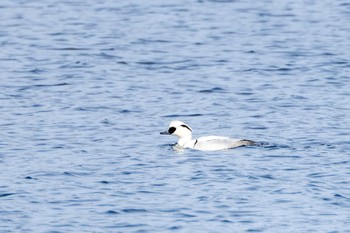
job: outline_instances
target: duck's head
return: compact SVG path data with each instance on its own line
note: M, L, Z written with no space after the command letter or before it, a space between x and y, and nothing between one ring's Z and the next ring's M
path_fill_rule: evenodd
M189 126L184 123L180 121L171 121L171 122L167 131L159 133L165 135L174 135L179 137L180 138L187 138L191 139L192 135L192 130Z

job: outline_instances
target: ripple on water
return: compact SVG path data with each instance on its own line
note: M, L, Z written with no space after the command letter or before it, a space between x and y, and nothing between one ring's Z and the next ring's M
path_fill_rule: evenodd
M109 1L91 0L89 5L79 1L1 1L0 104L0 168L1 232L199 232L321 232L325 231L348 232L350 196L349 170L350 86L348 70L350 65L348 4L344 1L242 1L226 0L174 1L169 5L160 0L130 1ZM168 122L175 119L193 122L199 135L223 135L259 141L256 146L223 151L205 152L193 150L174 150L168 139L158 135Z

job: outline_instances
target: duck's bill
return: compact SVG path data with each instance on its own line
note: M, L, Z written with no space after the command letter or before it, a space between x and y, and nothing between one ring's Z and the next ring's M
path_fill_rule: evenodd
M169 135L171 134L167 131L164 131L159 133L162 135Z

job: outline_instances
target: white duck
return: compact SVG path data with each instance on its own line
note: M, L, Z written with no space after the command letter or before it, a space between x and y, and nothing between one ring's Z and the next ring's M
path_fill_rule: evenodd
M192 130L189 126L184 123L180 121L172 121L169 126L169 130L159 133L165 135L174 135L180 138L177 143L180 147L193 149L200 150L212 151L217 150L223 150L243 146L248 146L256 144L254 141L242 139L235 139L227 137L219 136L209 136L201 137L197 139L192 139Z

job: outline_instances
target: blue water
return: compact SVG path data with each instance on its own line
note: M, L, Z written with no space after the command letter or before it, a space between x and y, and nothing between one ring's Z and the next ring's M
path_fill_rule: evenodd
M254 1L232 0L165 1L157 0L106 1L3 0L0 4L0 175L0 232L334 232L350 232L350 5L348 1L286 1L272 0ZM158 135L175 119L184 121L194 129L194 136L221 135L258 141L261 145L216 152L207 152L187 150L180 153L171 149L177 138Z

